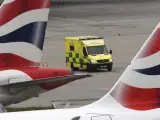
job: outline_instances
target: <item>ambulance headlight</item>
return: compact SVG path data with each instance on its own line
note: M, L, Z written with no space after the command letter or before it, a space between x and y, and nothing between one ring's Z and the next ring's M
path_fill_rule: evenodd
M109 59L109 62L112 62L112 59Z
M96 60L91 60L91 63L96 63Z

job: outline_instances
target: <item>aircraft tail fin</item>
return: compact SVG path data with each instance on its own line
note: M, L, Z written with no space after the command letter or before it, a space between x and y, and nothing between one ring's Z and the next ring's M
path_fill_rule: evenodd
M43 47L45 36L46 28L48 20L50 4L50 0L5 0L2 4L0 8L0 66L39 66L39 64L41 60Z
M136 55L133 59L131 63L126 69L120 77L119 79L109 92L103 97L99 100L85 107L109 107L107 108L114 107L122 107L134 110L148 110L158 108L160 107L160 78L160 23L159 23L149 37Z

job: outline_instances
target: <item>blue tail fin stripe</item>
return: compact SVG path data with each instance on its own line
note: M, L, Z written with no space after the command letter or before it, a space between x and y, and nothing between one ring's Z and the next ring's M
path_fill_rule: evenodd
M136 69L133 71L135 71L142 74L149 75L160 75L160 65L158 65L153 67L142 69Z
M0 36L0 43L4 43L17 42L26 42L34 45L40 49L41 50L43 49L43 45L45 37L46 28L47 24L47 22L35 22L28 24L8 34L3 36Z

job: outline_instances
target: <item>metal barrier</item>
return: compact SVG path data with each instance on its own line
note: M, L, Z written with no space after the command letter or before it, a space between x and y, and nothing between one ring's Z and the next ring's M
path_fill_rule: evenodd
M51 102L53 107L56 109L63 108L74 108L74 106L77 107L83 106L84 105L89 104L99 99L100 98L93 98L89 99L78 99L64 100L56 100Z

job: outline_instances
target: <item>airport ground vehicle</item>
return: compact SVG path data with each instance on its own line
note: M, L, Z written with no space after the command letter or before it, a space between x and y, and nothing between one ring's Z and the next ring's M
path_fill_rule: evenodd
M76 37L65 37L65 49L66 65L67 67L71 67L72 70L77 70L81 68L83 69L87 69L89 70L93 69L106 68L110 71L112 70L113 61L112 60L112 50L109 51L106 46L104 42L104 41L103 37L95 36L78 36Z

